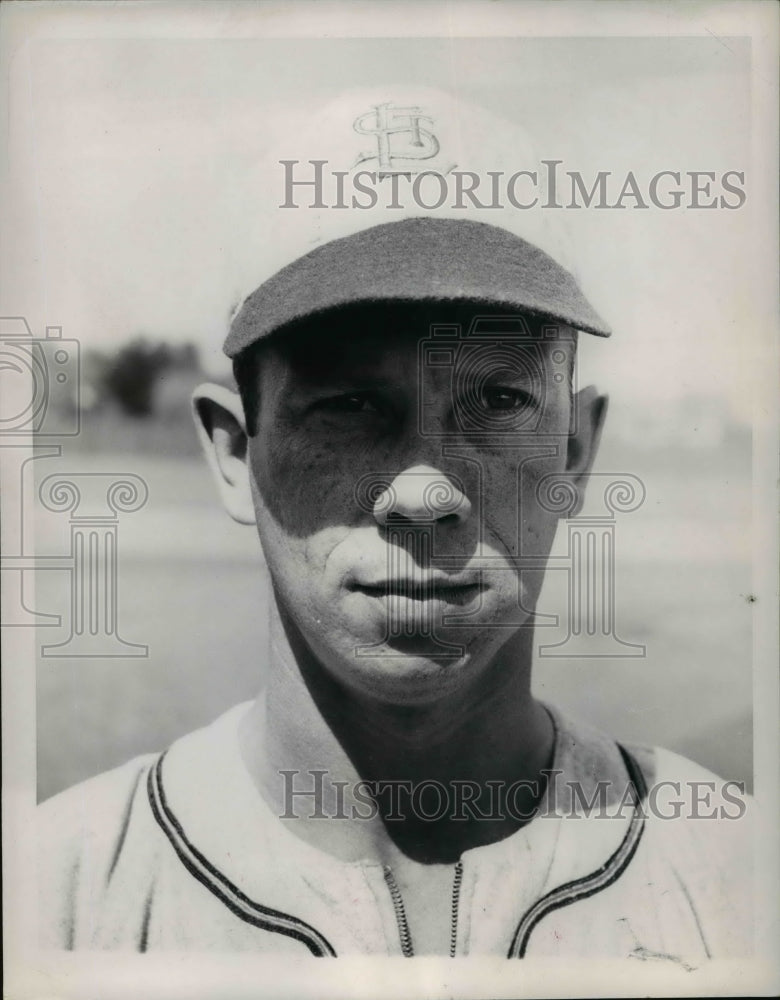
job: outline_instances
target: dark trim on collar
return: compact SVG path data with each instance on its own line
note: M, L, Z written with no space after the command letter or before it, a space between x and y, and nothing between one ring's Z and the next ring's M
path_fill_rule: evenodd
M165 757L164 752L149 770L147 785L149 802L155 819L167 837L185 868L238 918L263 930L284 935L299 941L316 957L335 956L336 952L324 936L308 924L297 918L261 905L251 900L210 863L188 840L181 825L167 802L162 783L162 764Z
M512 939L507 958L525 958L530 936L541 920L553 911L592 896L615 882L624 872L634 856L644 831L645 814L641 804L648 793L644 777L636 761L621 745L616 744L625 765L633 795L633 810L625 836L618 847L604 864L593 873L569 882L552 890L531 906L522 917Z

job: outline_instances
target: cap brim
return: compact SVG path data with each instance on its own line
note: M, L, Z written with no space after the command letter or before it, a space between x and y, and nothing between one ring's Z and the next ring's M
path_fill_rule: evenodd
M280 270L246 299L234 320L223 349L232 358L280 328L312 315L356 303L400 301L472 301L503 309L529 312L599 336L610 336L611 330L588 302L572 275L541 249L502 228L480 222L426 217L379 225L323 245Z

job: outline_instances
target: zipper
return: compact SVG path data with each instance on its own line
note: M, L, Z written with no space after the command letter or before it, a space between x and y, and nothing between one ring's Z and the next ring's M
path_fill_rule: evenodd
M390 866L385 865L383 869L384 877L392 899L398 929L403 957L414 957L414 952L412 940L402 896Z
M460 894L463 876L463 863L459 860L455 867L453 882L451 912L450 958L456 957L458 917Z
M391 868L385 864L383 868L383 875L392 899L403 957L414 957L414 948L402 895ZM455 865L451 900L450 957L456 957L457 941L457 935L460 895L463 877L463 863L459 860Z

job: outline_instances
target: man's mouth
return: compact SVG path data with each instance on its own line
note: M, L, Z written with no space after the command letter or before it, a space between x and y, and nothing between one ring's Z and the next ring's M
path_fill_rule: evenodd
M453 583L440 579L395 579L366 583L353 582L349 586L350 590L378 599L388 599L397 598L422 602L435 601L457 605L464 605L470 603L479 595L483 588L480 582Z

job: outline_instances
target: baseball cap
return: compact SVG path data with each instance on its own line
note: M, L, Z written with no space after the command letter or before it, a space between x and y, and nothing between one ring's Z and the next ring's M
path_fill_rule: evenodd
M258 167L257 175L266 200L255 220L236 217L244 260L244 272L254 288L235 313L223 350L231 358L290 323L355 303L467 301L508 310L533 313L603 337L612 332L587 299L578 280L567 223L560 212L544 211L546 175L530 136L517 125L444 91L386 86L343 93L303 121L291 116L287 133ZM535 207L498 211L485 198L489 182L521 174L537 182ZM484 187L474 197L454 194L455 182ZM371 200L362 197L368 184Z

